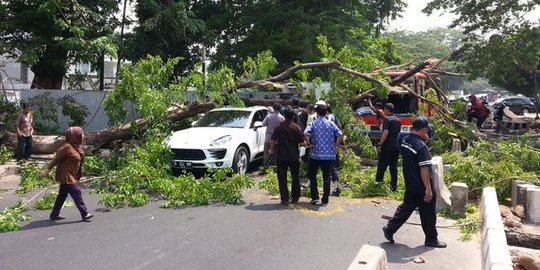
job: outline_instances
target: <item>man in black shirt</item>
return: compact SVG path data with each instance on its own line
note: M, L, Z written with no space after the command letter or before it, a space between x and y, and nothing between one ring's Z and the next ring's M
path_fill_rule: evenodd
M287 183L287 170L290 169L292 177L292 203L297 203L301 194L299 175L299 144L303 142L303 134L299 125L293 122L293 118L295 113L291 107L289 105L284 111L285 121L280 124L275 130L272 135L270 143L270 154L276 152L275 155L277 166L277 174L280 193L281 203L283 205L288 205L289 201L289 195Z
M383 130L380 141L377 145L377 151L379 154L376 178L376 182L381 183L383 182L384 174L388 166L390 167L391 183L391 188L394 192L397 188L397 167L399 155L399 136L401 128L400 120L393 114L394 110L394 105L391 103L385 103L384 109L385 117L383 123Z
M403 172L406 190L404 196L404 201L397 209L392 219L390 219L387 225L383 227L384 236L390 243L394 243L393 235L407 220L418 206L422 226L425 236L425 246L432 247L442 248L446 247L446 243L439 241L436 226L436 210L435 212L436 198L433 188L432 179L430 179L431 157L429 150L423 139L426 137L429 127L429 121L424 117L416 117L413 121L411 133L403 141L401 145L401 151L403 159Z

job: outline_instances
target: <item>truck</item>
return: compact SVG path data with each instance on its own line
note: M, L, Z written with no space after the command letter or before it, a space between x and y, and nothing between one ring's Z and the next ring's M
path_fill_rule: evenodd
M378 100L384 103L392 103L395 107L394 115L397 116L401 123L401 127L400 140L409 134L412 126L413 117L417 115L431 116L432 112L432 108L425 103L425 102L410 94L389 94L385 100ZM365 123L368 127L368 134L372 141L378 142L382 133L382 124L381 126L375 114L371 109L367 101L354 104L354 110L356 119ZM429 80L426 74L422 73L415 73L407 82L409 87L419 95L423 95L426 90L430 88ZM384 73L389 77L394 78L398 77L404 74L407 71L393 71ZM420 108L427 108L423 110Z

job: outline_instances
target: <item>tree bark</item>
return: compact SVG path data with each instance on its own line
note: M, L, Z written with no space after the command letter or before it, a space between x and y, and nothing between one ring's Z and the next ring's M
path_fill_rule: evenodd
M62 85L63 78L66 72L66 65L67 51L57 46L52 45L48 46L44 53L37 62L31 68L34 74L34 78L32 82L31 88L52 89L61 89Z
M527 233L514 231L512 230L507 230L505 231L507 239L509 245L517 246L521 247L538 249L539 246L540 248L540 235L529 234Z

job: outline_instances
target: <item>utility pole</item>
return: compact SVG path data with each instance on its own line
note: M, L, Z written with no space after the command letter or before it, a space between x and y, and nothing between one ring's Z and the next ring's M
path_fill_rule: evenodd
M124 44L123 43L124 30L126 13L127 1L128 0L124 0L123 9L122 20L121 24L120 41L120 45L118 51L117 57L118 57L117 63L117 67L115 77L115 86L116 86L118 82L118 78L120 70L122 57L122 48Z
M534 70L534 75L533 73L534 79L534 93L536 93L536 104L533 105L536 105L536 117L533 119L538 120L540 119L540 118L538 115L538 111L540 108L540 100L538 100L538 73L540 73L540 65L538 65Z

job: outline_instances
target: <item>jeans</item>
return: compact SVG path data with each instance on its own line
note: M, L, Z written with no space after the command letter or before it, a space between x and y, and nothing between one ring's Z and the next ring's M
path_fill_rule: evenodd
M16 154L16 159L19 160L23 159L27 159L31 156L32 150L32 136L28 137L20 136L18 139Z

